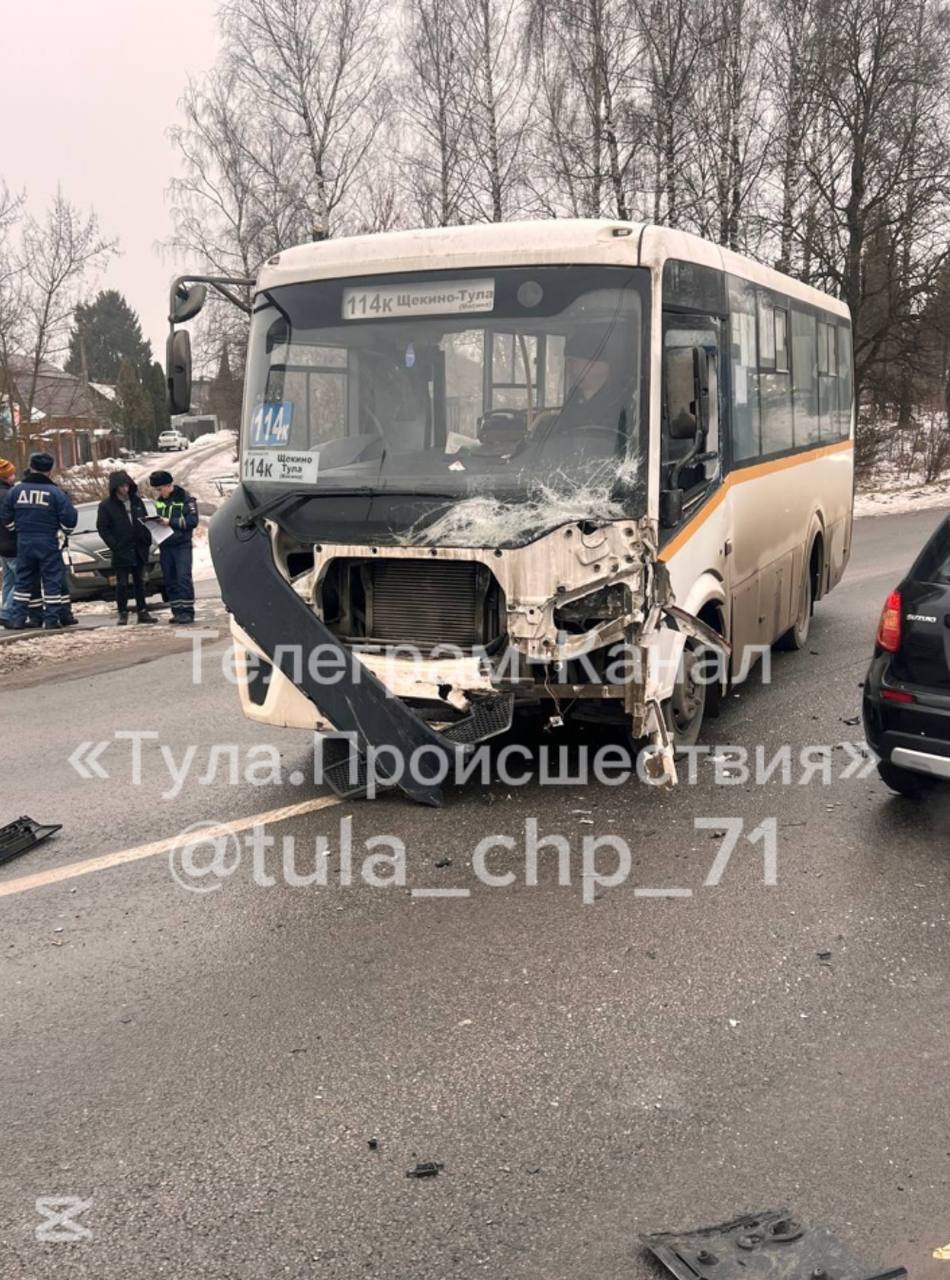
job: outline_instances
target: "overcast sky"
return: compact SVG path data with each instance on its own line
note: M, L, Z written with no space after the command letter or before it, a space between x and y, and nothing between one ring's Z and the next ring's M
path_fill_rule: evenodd
M120 240L120 253L96 286L118 288L138 313L156 354L164 361L168 283L177 265L159 254L157 245L171 234L166 190L177 160L165 132L177 119L176 105L189 73L199 75L213 64L216 50L215 0L21 0L4 6L3 33L4 57L0 85L0 118L3 122L0 173L12 190L26 189L32 210L39 213L59 183L72 202L96 209L103 232Z

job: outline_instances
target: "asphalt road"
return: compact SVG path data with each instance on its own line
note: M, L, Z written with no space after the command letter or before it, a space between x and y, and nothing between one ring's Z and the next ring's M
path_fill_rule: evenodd
M638 1245L639 1232L697 1227L747 1211L786 1206L841 1235L869 1264L904 1262L915 1277L941 1274L931 1249L950 1242L950 1003L947 996L950 808L896 800L838 745L831 782L802 780L801 750L859 740L859 690L880 605L942 512L860 521L847 580L818 609L809 652L775 656L771 687L749 682L708 729L705 743L793 750L793 779L716 786L711 763L672 794L641 787L468 787L435 812L395 798L319 808L268 827L274 838L293 837L297 870L313 868L315 835L329 838L327 887L256 883L248 859L219 888L194 893L175 883L165 851L42 885L28 878L174 836L196 822L234 821L314 799L308 785L199 784L213 744L279 748L285 774L311 768L305 739L243 722L213 644L199 685L185 651L105 671L79 663L27 688L4 687L4 812L65 823L61 836L0 870L0 1125L0 1275L6 1280L49 1277L315 1278L334 1277L634 1280L658 1274ZM408 854L406 887L341 886L341 819L350 815L355 866L373 834L400 837ZM631 877L585 904L575 871L585 836L621 835L632 849ZM542 853L537 886L525 884L525 822L570 842L572 884L559 885L557 855ZM91 1233L73 1241L37 1241L42 1197L75 1197L71 1222ZM514 871L513 885L489 888L472 873L471 850L489 833L512 836L515 848L491 855L492 872ZM695 818L743 819L743 834L718 886L705 885L721 839ZM763 849L746 838L767 819L776 819L776 885L763 884ZM67 759L80 742L104 741L101 777L80 778ZM163 747L178 768L193 745L193 770L174 797ZM137 783L121 730L146 731ZM431 1180L405 1177L418 1160L444 1165ZM466 898L413 896L418 887L469 890ZM646 898L643 888L692 889L691 897Z

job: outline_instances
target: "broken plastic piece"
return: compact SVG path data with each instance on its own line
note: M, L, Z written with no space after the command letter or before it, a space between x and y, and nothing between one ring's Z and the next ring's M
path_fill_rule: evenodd
M414 1168L406 1171L406 1176L410 1178L427 1178L436 1176L444 1168L443 1164L430 1161L416 1163Z
M742 1217L720 1225L683 1233L660 1233L641 1236L642 1242L678 1280L694 1280L705 1275L721 1280L797 1280L811 1276L816 1280L900 1280L908 1274L903 1266L870 1271L826 1228L807 1228L787 1210L777 1210Z
M0 829L0 865L26 852L62 829L62 824L41 824L27 816L22 816Z

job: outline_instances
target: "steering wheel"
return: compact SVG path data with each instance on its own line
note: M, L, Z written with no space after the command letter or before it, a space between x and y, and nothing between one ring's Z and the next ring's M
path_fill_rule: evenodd
M600 449L590 450L592 458L602 460L606 456L617 454L621 452L619 447L622 439L619 426L605 426L601 424L589 423L560 431L554 430L543 440L538 442L538 452L541 457L550 447L562 452L568 447L584 452L584 441L600 444Z

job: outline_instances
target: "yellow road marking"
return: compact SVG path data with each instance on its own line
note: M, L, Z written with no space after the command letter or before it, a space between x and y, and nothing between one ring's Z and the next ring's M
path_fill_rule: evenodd
M180 833L175 836L24 876L0 884L0 897L10 896L120 865L166 853L178 846L186 833ZM337 796L322 796L310 800L203 828L201 834L203 841L245 830L259 824L264 825L281 822L342 803Z

